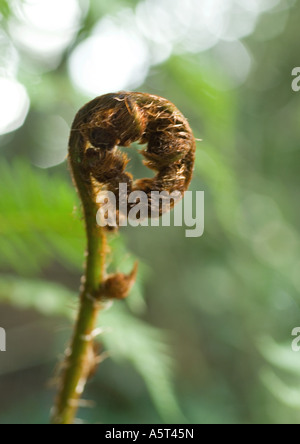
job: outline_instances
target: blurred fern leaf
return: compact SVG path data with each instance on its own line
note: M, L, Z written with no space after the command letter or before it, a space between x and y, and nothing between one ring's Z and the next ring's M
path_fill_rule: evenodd
M112 333L106 336L106 343L108 348L116 359L124 359L129 360L144 380L148 389L149 393L161 416L165 422L185 422L172 387L173 371L173 361L170 355L170 348L167 342L166 334L133 316L126 310L119 305L113 308L115 309L102 314L102 322L112 329Z
M9 17L10 13L10 9L9 2L6 0L0 0L0 14L2 14L5 18Z
M23 161L16 161L11 165L2 160L0 167L0 266L5 267L22 274L36 273L54 260L66 266L81 267L84 248L84 232L79 216L74 216L73 210L76 194L70 185L62 178L33 168Z
M166 335L161 331L134 317L127 308L125 304L117 304L111 310L103 313L101 317L101 326L108 326L110 332L103 335L101 339L115 360L126 360L130 362L144 380L153 401L162 418L167 422L179 422L183 420L172 385L173 370L172 360L169 355L169 348ZM6 302L23 309L34 309L48 316L64 316L73 319L78 299L78 296L62 286L44 281L35 281L2 275L0 279L0 302Z

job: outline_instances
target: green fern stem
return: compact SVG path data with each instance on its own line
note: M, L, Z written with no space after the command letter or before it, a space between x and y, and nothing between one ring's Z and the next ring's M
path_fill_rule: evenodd
M73 424L80 400L93 365L93 333L95 329L98 315L101 305L99 298L99 291L105 278L106 239L104 231L96 225L96 215L98 207L92 195L93 191L91 181L83 179L81 169L80 153L83 147L83 142L79 132L73 132L70 139L70 163L73 174L74 181L82 202L87 236L87 248L85 272L80 299L80 307L78 317L70 347L67 351L62 371L58 396L52 414L52 424Z

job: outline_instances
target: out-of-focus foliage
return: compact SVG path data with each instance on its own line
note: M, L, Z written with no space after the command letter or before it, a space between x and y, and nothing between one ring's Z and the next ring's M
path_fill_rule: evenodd
M79 2L81 14L73 28L57 54L52 47L46 58L35 40L20 41L15 20L21 20L17 2L0 1L1 33L0 75L14 75L26 86L32 106L24 125L17 131L0 136L1 161L0 166L0 326L7 328L8 352L0 355L0 423L46 423L53 393L46 385L69 338L72 318L75 312L84 252L84 234L77 197L71 183L65 161L68 130L77 108L92 97L75 85L86 78L75 78L71 68L84 52L79 52L80 45L122 28L125 41L129 34L145 51L145 67L133 57L144 83L136 86L140 90L164 96L173 101L189 119L197 137L203 139L198 145L195 175L191 189L206 191L206 231L201 239L186 239L184 228L124 228L120 236L111 239L111 268L128 271L137 256L141 262L140 278L127 302L116 304L99 318L100 325L108 328L100 338L112 358L105 361L89 386L87 396L98 403L92 411L80 411L80 416L91 422L124 423L146 422L245 423L299 423L300 389L300 355L291 350L292 330L299 325L300 258L299 213L299 95L291 90L291 71L299 62L298 51L299 1L290 1L212 2L125 1L109 2L94 0ZM139 155L132 153L134 174L143 177L145 170L139 163ZM210 34L204 32L207 23L220 39L203 48ZM153 36L150 31L159 27L159 16L165 19L164 33ZM116 61L112 58L110 64L94 66L105 74ZM122 64L114 70L118 81L127 71ZM225 17L234 2L230 17L236 17L227 29ZM103 76L99 91L115 77ZM183 16L175 10L184 4ZM144 14L147 6L154 16ZM114 51L113 43L104 55Z
M0 0L0 12L3 16L7 18L9 16L10 12L10 10L9 5L7 0Z
M76 198L74 191L68 183L59 177L51 177L33 169L21 161L11 167L4 162L1 166L2 188L5 192L1 195L0 204L5 218L1 219L1 250L2 266L8 266L17 273L36 274L54 261L71 268L81 268L84 244L83 239L83 228L78 217L72 216L72 205ZM182 416L176 402L170 382L172 365L168 356L168 350L164 343L163 334L135 319L124 309L114 309L112 315L107 314L102 318L112 331L103 340L108 339L108 349L116 358L129 360L145 380L158 409L166 420L180 420ZM13 304L22 309L34 309L47 316L65 316L69 317L73 314L72 305L76 305L76 296L63 287L43 281L29 281L10 277L0 276L0 300ZM111 244L114 256L112 262L120 269L125 268L119 263L126 250L120 238L114 238ZM129 302L133 309L139 309L143 303L140 286L138 281ZM126 257L126 268L132 266L133 258ZM151 384L156 378L157 384Z
M76 265L78 269L82 262L82 251L84 247L84 237L83 228L78 215L76 218L72 213L76 198L75 192L65 180L58 176L51 177L47 174L32 168L28 163L21 160L10 166L6 161L2 162L0 167L1 187L2 192L0 197L1 213L1 232L0 259L2 266L9 266L19 273L29 273L33 274L41 271L42 267L46 267L55 260L63 265Z
M184 419L179 407L171 385L173 364L163 333L137 319L122 305L113 310L102 313L100 327L104 329L101 341L106 345L110 355L119 362L128 360L142 377L145 381L155 405L163 418L167 421L179 422ZM0 276L0 302L13 304L20 309L33 309L46 316L64 316L73 318L76 305L76 295L65 288L55 284L43 281L33 281L6 276Z

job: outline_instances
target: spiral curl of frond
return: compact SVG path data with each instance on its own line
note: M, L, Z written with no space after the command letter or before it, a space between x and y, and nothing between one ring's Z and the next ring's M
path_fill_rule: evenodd
M172 103L158 96L141 93L120 92L120 93L104 95L95 99L83 107L76 116L72 131L79 132L82 139L82 148L79 154L82 176L88 182L92 182L95 195L99 189L113 192L117 199L117 209L120 195L120 184L126 184L128 196L135 191L142 191L147 194L149 205L149 217L151 217L151 195L152 191L184 194L191 182L194 167L196 146L194 137L187 120ZM134 142L147 145L146 149L140 151L144 158L144 164L156 173L155 178L135 180L131 174L125 170L129 161L126 154L122 153L117 147L128 147ZM127 203L127 212L129 212L133 204Z

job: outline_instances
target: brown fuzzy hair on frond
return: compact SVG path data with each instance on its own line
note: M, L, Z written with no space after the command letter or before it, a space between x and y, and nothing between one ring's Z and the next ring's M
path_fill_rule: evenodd
M127 184L128 195L133 191L142 191L147 194L149 205L149 216L151 216L151 195L152 191L184 194L188 188L191 181L194 167L196 146L194 137L187 120L172 103L161 97L142 93L121 92L114 94L107 94L95 99L83 107L76 116L72 129L71 137L73 132L79 132L82 139L82 147L78 161L81 165L81 172L84 180L92 182L95 194L100 190L105 190L113 192L117 199L118 204L120 184ZM145 165L156 172L155 178L136 180L125 170L129 161L126 155L118 150L118 146L128 147L134 142L147 144L147 148L141 152L145 159ZM132 205L128 203L127 208L128 213Z

